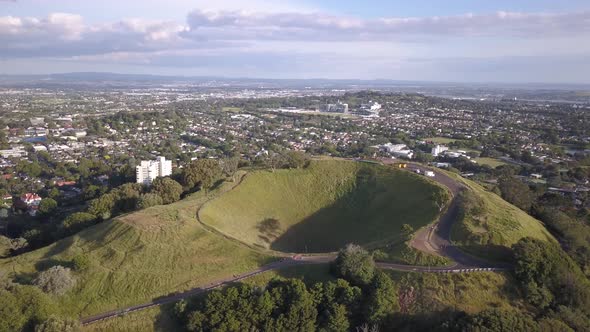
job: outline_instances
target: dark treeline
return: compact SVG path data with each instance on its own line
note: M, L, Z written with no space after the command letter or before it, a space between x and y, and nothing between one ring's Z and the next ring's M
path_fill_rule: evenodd
M425 281L418 278L416 288L403 281L396 282L385 272L377 270L371 256L360 247L351 244L341 251L332 269L336 280L308 285L297 279L275 279L263 288L242 284L210 292L205 297L178 302L173 311L187 331L438 331L442 332L477 331L587 331L590 327L590 283L573 261L557 245L526 238L514 245L516 268L514 275L517 283L517 294L521 294L527 306L521 308L503 309L490 308L475 314L468 314L440 304L435 300L436 294L426 293L420 289Z

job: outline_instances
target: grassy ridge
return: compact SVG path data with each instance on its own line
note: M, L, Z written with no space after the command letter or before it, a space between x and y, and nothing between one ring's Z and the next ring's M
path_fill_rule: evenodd
M487 191L479 185L469 180L453 175L467 186L468 191L460 197L461 211L458 219L453 225L451 237L453 241L466 250L480 256L492 259L503 260L509 258L511 246L523 237L530 237L550 241L556 241L541 222L504 200L494 193Z
M196 220L196 210L208 199L201 192L189 198L167 206L160 206L137 212L94 226L72 237L62 240L51 246L10 259L0 261L0 269L24 283L34 277L38 272L54 264L67 264L76 255L85 254L92 263L88 269L79 273L77 287L56 301L72 315L85 316L140 303L174 292L190 289L217 279L254 269L269 261L269 257L204 230ZM225 184L217 192L228 190L234 184Z
M250 173L239 187L208 203L200 210L199 217L202 222L244 242L276 250L292 252L320 252L337 250L348 242L366 244L376 241L398 239L402 224L406 223L418 228L432 222L438 214L438 209L432 200L433 192L443 189L414 174L377 165L339 160L313 161L308 168L295 170L257 171Z

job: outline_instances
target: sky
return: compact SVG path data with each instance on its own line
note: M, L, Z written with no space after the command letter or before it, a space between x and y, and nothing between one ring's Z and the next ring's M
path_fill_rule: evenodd
M411 1L385 0L273 0L0 0L0 74L41 74L71 72L107 72L163 75L280 78L380 79L458 82L555 83L590 83L590 0L415 0Z

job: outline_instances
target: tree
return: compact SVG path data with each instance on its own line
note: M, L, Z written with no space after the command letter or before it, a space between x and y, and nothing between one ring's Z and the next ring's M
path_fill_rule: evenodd
M47 295L36 287L27 285L21 285L13 283L8 283L0 287L0 331L29 331L35 323L46 320L55 310L56 306Z
M75 271L82 271L86 269L90 266L90 260L87 255L83 254L79 254L75 256L74 256L72 260L72 264Z
M239 164L240 159L236 157L232 158L228 158L221 160L220 164L222 171L223 174L228 177L232 177L232 181L235 181L233 174L238 170Z
M393 282L389 276L383 272L377 272L369 287L369 291L368 302L365 308L366 312L365 315L369 323L380 324L389 316L399 310L397 291Z
M347 309L345 305L339 304L332 304L331 308L328 311L328 316L326 324L326 329L324 330L331 332L348 331L350 327L350 323L347 316Z
M273 173L276 169L284 167L285 163L286 163L285 156L281 154L277 153L273 153L267 158L266 163Z
M21 237L13 239L10 240L10 249L12 253L18 253L22 251L28 247L28 243L26 239Z
M56 295L62 295L75 286L76 281L70 269L59 265L49 268L48 270L41 272L33 282L33 284L37 286L46 293L50 293Z
M162 196L161 198L158 194L152 193L148 193L140 196L137 202L137 208L140 209L145 209L153 206L162 205L163 203Z
M110 218L114 212L115 207L116 203L116 197L113 193L108 193L103 195L96 199L92 200L88 209L88 212L98 217L103 220L106 220Z
M459 331L474 332L499 332L508 331L521 332L538 331L539 329L537 323L529 316L518 311L509 311L497 309L487 309L475 315L467 316L463 321L459 322Z
M79 331L81 327L79 321L74 319L66 319L60 318L56 316L51 316L51 317L35 327L35 332L75 332Z
M92 214L83 212L77 212L72 214L65 218L62 224L63 229L65 230L67 234L73 234L78 232L92 225L96 222L96 216Z
M193 162L186 167L181 175L181 181L184 186L190 190L199 187L206 190L208 189L218 180L222 173L222 169L217 161L212 159L200 159Z
M39 208L39 212L43 214L44 215L49 215L53 212L54 212L58 205L58 204L54 199L50 198L44 198L40 203Z
M157 178L153 181L152 185L151 192L161 197L163 204L169 204L178 201L183 191L182 186L177 182L170 178L166 177L167 178Z
M291 168L302 168L306 167L309 163L310 162L310 158L308 155L301 151L288 151L285 155L285 159L286 167Z
M352 244L348 244L345 248L340 251L337 258L336 258L334 267L337 275L357 285L366 285L370 283L375 273L375 264L370 254L360 246Z
M401 232L404 237L409 239L414 231L414 229L411 225L407 224L403 224L401 230Z
M533 201L533 197L531 192L528 186L517 178L512 176L503 176L499 181L499 187L501 192L502 198L520 208L525 211L529 211L532 205Z

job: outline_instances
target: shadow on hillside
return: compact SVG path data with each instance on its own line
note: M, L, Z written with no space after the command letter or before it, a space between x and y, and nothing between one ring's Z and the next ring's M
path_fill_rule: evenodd
M72 262L64 260L50 258L48 259L43 259L35 263L35 267L37 271L44 271L52 267L57 266L61 266L72 269L74 267Z
M288 252L313 253L336 251L349 242L366 243L385 237L383 233L392 234L392 238L400 232L404 217L413 214L412 207L402 206L395 207L398 213L394 216L387 212L402 193L402 191L388 195L387 181L378 181L377 172L385 172L390 171L372 167L361 167L357 173L353 189L345 194L332 204L317 211L313 214L290 228L272 242L270 248L274 250ZM261 234L267 238L266 234Z
M154 318L153 326L153 330L157 332L178 331L183 331L184 329L181 322L179 318L175 316L174 311L175 303L160 306L157 314Z
M43 257L45 258L49 258L64 252L68 250L74 243L74 236L76 235L73 235L58 241L52 246L48 250Z
M514 258L513 253L511 249L507 247L499 245L488 244L484 245L476 244L468 244L466 245L455 245L456 250L460 250L473 256L473 259L480 260L482 265L499 265L494 263L506 264L509 265L514 262ZM485 260L482 258L479 257L485 257Z

